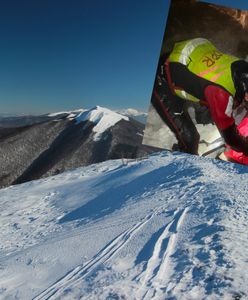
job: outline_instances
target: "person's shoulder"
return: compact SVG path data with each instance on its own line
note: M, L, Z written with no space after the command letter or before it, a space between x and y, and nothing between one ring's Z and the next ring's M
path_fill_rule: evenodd
M210 85L206 87L204 92L207 99L210 100L217 100L220 104L220 102L223 104L228 102L231 95L230 93L225 90L225 89L220 86L216 85Z
M212 117L218 128L222 130L229 127L230 126L234 123L234 120L232 115L233 111L233 99L232 95L225 90L225 89L218 86L213 85L209 85L205 90L205 94L208 105L209 105Z
M213 85L215 84L211 85L212 84L208 85L205 89L205 92L208 93L216 93L216 92L224 95L227 94L229 95L230 93L227 92L226 89L225 89L222 87L218 85Z

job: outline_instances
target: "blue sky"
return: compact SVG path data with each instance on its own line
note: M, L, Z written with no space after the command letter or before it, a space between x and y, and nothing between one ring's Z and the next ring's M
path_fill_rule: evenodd
M146 111L149 105L153 83L170 1L166 0L109 0L105 1L95 0L10 0L6 1L0 0L0 37L1 41L0 54L0 113L38 113L51 112L81 108L88 108L99 105L115 109L132 107L141 110ZM210 0L209 2L233 7L233 1ZM244 9L248 9L248 4L244 5L244 1L235 1L235 6Z

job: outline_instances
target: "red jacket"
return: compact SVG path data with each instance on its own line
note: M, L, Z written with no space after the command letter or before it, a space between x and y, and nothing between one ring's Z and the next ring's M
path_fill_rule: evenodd
M211 113L212 118L226 142L231 148L248 156L248 138L240 134L236 125L235 120L233 116L233 98L227 91L222 88L218 86L211 85L206 87L204 92L206 99L208 105Z

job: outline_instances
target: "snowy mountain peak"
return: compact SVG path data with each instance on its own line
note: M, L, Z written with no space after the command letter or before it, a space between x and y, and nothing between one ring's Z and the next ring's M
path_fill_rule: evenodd
M79 124L80 122L84 122L89 121L95 124L95 127L93 128L93 132L95 132L94 140L99 140L103 132L104 132L111 127L121 120L129 121L129 118L120 114L103 107L99 106L95 106L95 107L89 110L83 112L79 114L75 117L76 123Z

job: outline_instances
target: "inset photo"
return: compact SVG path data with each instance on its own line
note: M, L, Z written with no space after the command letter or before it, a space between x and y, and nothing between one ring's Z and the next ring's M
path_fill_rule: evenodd
M248 49L248 11L190 0L172 0L161 49L143 141L144 144L168 150L184 152L197 155L215 158L248 165L248 63L247 59Z

